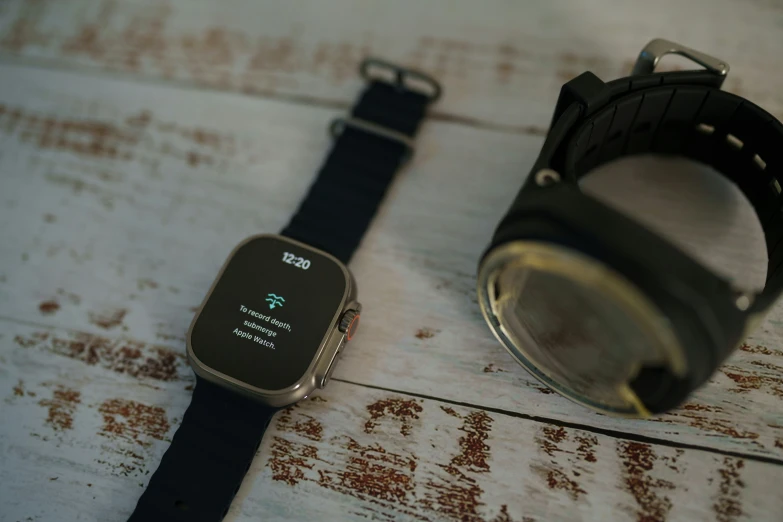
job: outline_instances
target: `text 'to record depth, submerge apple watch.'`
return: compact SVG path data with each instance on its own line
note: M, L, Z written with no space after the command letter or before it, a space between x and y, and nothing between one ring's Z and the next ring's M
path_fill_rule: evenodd
M336 140L306 198L280 235L260 235L249 238L236 247L223 266L196 315L187 336L188 358L198 377L193 398L172 441L131 516L131 522L215 522L223 519L252 461L270 419L279 408L295 403L327 384L341 350L357 329L360 309L355 281L346 267L397 172L412 153L412 141L429 105L440 96L440 87L431 77L377 60L365 60L360 71L369 82L348 118L337 120L330 128Z
M548 386L574 400L602 412L631 416L644 416L673 408L705 382L770 308L783 290L783 125L768 113L744 98L719 90L730 68L725 62L665 40L653 40L642 51L631 76L606 83L588 71L563 85L545 143L521 191L498 226L479 267L478 290L480 306L490 328L517 361ZM578 180L594 167L623 156L649 153L679 155L715 168L739 187L756 211L764 231L769 260L765 287L760 293L736 287L642 225L579 190ZM682 54L705 69L658 73L654 71L662 54Z

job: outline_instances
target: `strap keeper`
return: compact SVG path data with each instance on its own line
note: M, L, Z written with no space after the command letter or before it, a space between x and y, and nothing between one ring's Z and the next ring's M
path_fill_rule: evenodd
M346 128L351 128L379 137L398 143L404 146L406 150L405 154L401 160L401 164L405 164L412 156L415 149L413 140L407 135L369 121L352 117L347 118L338 118L332 121L329 127L329 131L333 139L336 139L343 133Z

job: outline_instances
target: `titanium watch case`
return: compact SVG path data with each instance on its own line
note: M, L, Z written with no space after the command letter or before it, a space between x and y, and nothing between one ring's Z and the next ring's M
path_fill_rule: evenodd
M325 387L335 367L339 356L346 342L352 334L353 322L346 331L342 331L341 321L348 314L354 314L357 318L361 310L361 305L357 300L357 286L354 278L347 266L331 254L296 240L277 234L260 234L246 238L234 248L224 263L193 319L187 333L187 351L188 361L197 375L202 378L218 385L254 399L268 406L277 408L286 406L304 399L316 390ZM212 295L230 263L240 249L252 241L266 238L279 240L316 254L329 260L339 267L345 279L345 290L335 310L329 327L323 336L313 358L302 376L292 385L279 389L263 389L251 385L215 369L204 363L195 355L192 343L193 331Z
M736 288L726 279L714 273L669 242L622 213L580 191L577 179L562 179L560 173L573 158L562 153L555 158L555 150L561 151L581 132L583 123L573 123L588 114L597 127L602 113L613 109L623 98L618 96L609 105L603 83L590 73L585 73L564 85L557 103L551 129L542 151L525 183L498 227L480 262L477 285L479 302L484 318L497 338L519 363L543 383L576 402L601 412L622 416L647 416L674 408L707 379L760 320L779 293L772 290L763 295ZM639 365L635 378L630 379L621 395L628 399L630 408L608 408L556 381L523 354L508 337L509 331L496 314L495 306L502 290L497 284L505 265L524 255L549 259L564 259L563 270L572 281L583 282L588 272L595 276L589 283L608 287L602 296L610 296L627 309L631 317L645 316L644 328L658 329L656 343L668 345L667 364ZM714 74L718 90L729 68L725 62L661 39L652 41L642 52L632 74L644 74L638 81L651 86L659 85L660 74L652 73L662 54L675 53L688 57ZM574 102L580 102L581 110L570 114L571 129L564 140L552 144L549 139L574 109ZM729 146L719 154L740 154ZM527 275L520 279L524 288Z

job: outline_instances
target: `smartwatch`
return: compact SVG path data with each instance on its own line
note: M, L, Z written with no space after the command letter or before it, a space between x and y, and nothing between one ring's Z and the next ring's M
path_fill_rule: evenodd
M252 236L238 245L228 257L195 316L187 335L187 357L197 376L191 404L129 520L133 522L217 522L224 518L259 446L265 430L275 412L306 397L327 384L342 349L356 331L361 310L354 279L347 266L396 173L411 155L413 141L428 106L440 96L440 85L427 75L375 59L364 60L359 71L368 82L350 116L335 121L331 127L335 142L302 204L281 233Z
M742 97L719 90L730 68L726 62L666 40L654 39L642 51L630 77L604 82L588 71L563 85L546 140L530 174L496 230L478 270L478 296L482 312L493 333L519 363L550 388L586 406L608 414L642 417L674 408L709 377L768 311L783 290L783 214L781 210L781 185L783 181L783 126L773 116ZM760 291L738 288L638 222L582 192L578 180L595 167L624 156L649 153L682 156L713 167L738 186L751 203L763 227L769 260L765 287ZM655 73L656 64L667 52L685 56L704 69Z

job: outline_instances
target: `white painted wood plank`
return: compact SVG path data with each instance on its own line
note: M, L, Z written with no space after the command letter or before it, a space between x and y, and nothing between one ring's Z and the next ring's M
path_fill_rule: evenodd
M5 56L44 59L57 65L116 71L147 79L164 79L227 90L288 96L326 103L349 103L359 83L355 75L356 63L370 53L433 72L446 85L446 96L438 110L444 115L541 133L547 127L561 84L589 68L605 80L626 76L643 44L655 37L666 37L721 58L732 66L725 88L749 98L779 117L783 114L783 74L778 67L783 36L783 9L780 2L765 0L726 0L631 2L623 0L523 2L500 0L469 2L397 0L393 2L353 0L280 2L188 0L76 0L71 2L8 0L0 6L0 49Z
M783 497L777 494L783 467L747 459L636 441L430 400L333 381L326 391L276 416L227 519L233 522L257 520L323 520L328 521L381 520L458 520L508 522L601 520L634 521L775 521L783 510ZM1 520L74 521L125 521L166 448L190 399L193 377L189 372L139 370L138 361L165 359L154 347L120 343L110 348L92 336L66 343L56 341L74 335L61 328L44 329L2 321L0 346L0 485ZM79 350L79 341L87 348L77 358L54 354Z
M0 220L5 230L0 247L0 315L10 321L73 330L72 336L58 341L59 351L84 333L107 335L114 354L118 335L167 347L182 354L184 331L225 256L247 234L278 231L296 207L328 148L325 125L338 111L219 93L191 92L4 65L0 93ZM652 421L625 421L593 414L544 389L512 361L491 336L479 314L473 291L475 265L494 227L521 182L519 156L532 163L541 139L432 122L425 126L415 161L396 183L352 265L364 303L363 326L335 373L337 378L417 394L701 446L780 459L783 454L781 307L776 310L741 350L684 409ZM718 208L724 233L738 241L748 236L740 225L749 210L735 202ZM740 260L753 257L741 241L718 242L717 258ZM113 369L117 355L110 355L102 365ZM21 343L47 344L32 338ZM176 372L187 372L177 360Z

